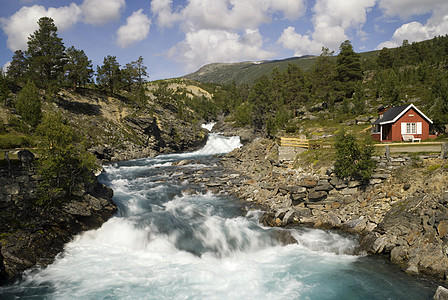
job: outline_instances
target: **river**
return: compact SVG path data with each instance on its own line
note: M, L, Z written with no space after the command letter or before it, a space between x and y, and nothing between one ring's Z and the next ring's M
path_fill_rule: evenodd
M226 138L212 133L206 146L198 151L184 154L162 155L155 158L140 159L107 165L100 179L115 190L114 200L119 208L119 213L100 228L76 236L52 264L42 269L38 268L25 273L23 278L0 288L0 299L431 299L436 287L428 281L408 276L381 258L358 255L356 237L335 232L304 228L278 229L263 227L258 221L261 211L244 209L243 203L225 194L214 194L201 187L180 179L184 173L199 171L218 160L211 155L225 153L240 145L238 137ZM287 230L299 243L283 245L275 237L278 230ZM195 159L193 163L175 167L174 162L190 158Z

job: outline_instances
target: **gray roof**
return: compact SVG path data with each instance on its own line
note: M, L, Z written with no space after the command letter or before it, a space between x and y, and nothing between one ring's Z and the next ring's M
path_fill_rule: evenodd
M430 119L412 104L407 104L409 105L405 105L394 107L389 108L383 115L383 117L375 121L374 124L379 124L379 125L383 124L392 123L396 122L405 112L411 108L414 108L417 113L418 113L430 123L433 123L431 119Z

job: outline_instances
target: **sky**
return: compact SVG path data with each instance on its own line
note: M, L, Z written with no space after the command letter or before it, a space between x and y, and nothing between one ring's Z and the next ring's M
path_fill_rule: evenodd
M448 0L442 0L0 0L0 66L7 67L16 49L26 50L28 37L37 29L37 20L45 15L54 19L59 35L67 48L71 46L84 50L94 66L101 65L105 56L114 55L122 66L142 56L148 69L149 81L177 77L196 71L202 66L209 63L271 60L306 55L320 55L323 46L337 53L340 45L344 40L350 40L356 53L399 46L406 38L410 43L448 34Z

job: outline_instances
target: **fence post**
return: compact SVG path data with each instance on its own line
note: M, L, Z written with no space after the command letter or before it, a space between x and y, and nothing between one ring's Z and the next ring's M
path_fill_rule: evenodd
M442 143L441 148L441 153L440 157L441 159L445 159L447 157L448 151L448 144L447 142L443 142L445 143Z
M390 146L388 145L385 146L385 151L386 159L389 163L390 161Z

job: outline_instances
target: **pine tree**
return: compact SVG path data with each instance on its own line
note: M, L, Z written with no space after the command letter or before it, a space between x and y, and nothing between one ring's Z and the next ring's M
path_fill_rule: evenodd
M14 83L19 85L24 83L25 85L26 81L24 82L27 73L29 68L28 67L28 62L24 52L21 50L17 50L14 54L11 62L7 69L7 75L9 79L10 80Z
M121 72L119 63L117 61L115 56L108 55L103 61L103 65L97 67L97 80L98 84L104 88L109 88L110 92L114 93L115 90L119 85L122 80Z
M380 67L385 68L391 68L393 65L393 58L391 50L385 47L380 51L380 52L377 58L377 63Z
M28 48L26 52L26 56L29 64L29 74L30 78L38 87L47 88L59 85L62 81L64 73L65 55L65 47L62 41L62 39L57 36L57 28L52 18L46 17L41 17L38 22L40 28L30 35L28 42Z
M361 80L363 77L361 66L360 55L354 51L352 46L349 40L345 40L339 47L340 52L337 57L337 67L338 77L339 81L343 82L347 82Z
M271 84L269 79L267 75L262 75L258 80L253 87L250 95L249 96L248 100L252 108L252 122L255 128L259 130L262 130L266 124L267 116L270 112L271 104L270 96L272 95Z
M72 86L74 91L76 91L77 86L82 85L88 83L91 79L94 72L92 68L92 64L83 50L78 50L73 47L68 48L66 52L67 58L67 62L65 66L66 77Z
M327 104L327 106L331 106L334 102L336 97L335 86L335 80L337 75L335 62L332 56L334 52L330 52L328 48L322 47L322 51L321 55L317 58L316 62L311 72L312 92L316 98L322 102Z

